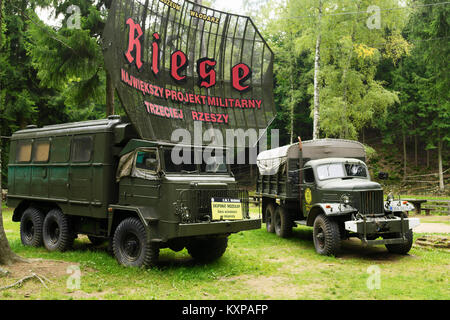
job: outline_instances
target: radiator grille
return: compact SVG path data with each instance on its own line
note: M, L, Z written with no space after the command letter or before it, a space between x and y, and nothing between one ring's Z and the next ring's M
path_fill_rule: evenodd
M381 190L377 191L367 191L361 192L360 213L365 214L363 215L372 214L382 214L384 211L383 192L384 191Z

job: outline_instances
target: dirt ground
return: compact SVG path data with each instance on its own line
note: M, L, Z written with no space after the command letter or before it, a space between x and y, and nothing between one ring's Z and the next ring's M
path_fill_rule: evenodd
M414 229L414 233L450 233L450 216L413 216L420 219L421 224Z

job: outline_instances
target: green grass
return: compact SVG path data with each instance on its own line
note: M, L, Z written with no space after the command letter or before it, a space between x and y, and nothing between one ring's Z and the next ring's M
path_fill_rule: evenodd
M13 250L23 257L60 260L81 265L81 290L75 292L66 288L67 274L53 278L48 290L34 282L28 282L22 287L0 292L0 299L185 299L336 299L450 299L449 277L450 253L444 251L413 248L408 256L389 255L384 247L366 248L355 242L346 243L341 257L324 257L316 254L313 246L311 229L305 227L295 228L292 238L282 239L261 229L230 235L228 250L221 259L211 264L203 265L195 263L185 250L175 253L167 249L161 251L160 267L147 270L122 267L106 252L106 248L93 248L85 238L77 239L74 250L64 253L50 253L43 249L27 248L21 245L19 234L19 224L11 222L11 210L5 210L4 214L5 228ZM367 289L368 267L378 265L381 273L381 289L372 290ZM14 279L0 277L0 287L12 283Z

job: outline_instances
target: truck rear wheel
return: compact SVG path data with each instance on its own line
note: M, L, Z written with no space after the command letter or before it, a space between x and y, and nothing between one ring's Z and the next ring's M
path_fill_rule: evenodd
M220 237L210 237L203 239L195 239L190 242L186 247L190 255L196 260L200 262L205 263L211 262L218 259L223 256L227 248L228 242L228 236L222 236Z
M113 252L119 264L132 267L151 267L157 264L159 256L159 245L149 242L148 242L146 230L142 222L137 218L131 217L133 218L128 218L122 221L117 228L114 234L113 243Z
M43 229L43 241L46 248L50 251L60 251L62 252L68 250L72 246L74 239L73 234L71 231L70 221L69 217L64 214L61 210L57 209L52 209L46 216L44 220Z
M39 247L43 245L43 229L44 217L43 213L39 210L32 207L28 207L24 212L21 218L20 229L21 241L23 245L28 246L35 247Z
M266 228L267 232L272 233L276 232L275 231L275 223L274 225L276 207L279 205L271 203L267 205L265 212L265 216Z
M284 206L278 206L276 210L275 211L275 216L274 223L275 233L279 236L283 238L285 238L289 237L292 233L292 223L288 212L285 208Z
M316 251L318 253L322 255L335 255L340 252L341 244L341 239L340 235L339 226L337 222L331 219L323 214L319 214L316 218L314 222L313 231L313 239Z
M409 252L412 246L413 242L413 232L411 228L409 231L405 233L405 235L407 242L402 244L387 244L385 245L387 249L390 253L405 255ZM395 234L390 234L382 237L386 239L399 238L401 237L401 233L393 233Z

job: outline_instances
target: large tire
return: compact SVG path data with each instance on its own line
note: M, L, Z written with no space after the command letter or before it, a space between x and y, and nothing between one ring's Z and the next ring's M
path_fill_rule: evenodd
M125 219L121 222L115 231L113 239L113 249L114 255L119 264L130 267L152 267L157 264L159 257L159 248L158 244L149 242L147 238L147 233L144 225L138 218L133 217Z
M276 207L279 206L275 203L271 203L267 205L265 212L266 230L270 233L274 233L275 231L275 226L274 222L275 216Z
M43 238L44 246L50 251L59 251L63 252L67 250L72 247L74 239L74 235L71 228L70 218L64 214L58 209L52 209L46 216L44 220L43 229Z
M21 241L23 245L28 246L35 247L39 247L43 245L43 232L44 214L39 210L32 207L28 207L24 212L21 218L20 229Z
M228 236L220 236L218 237L210 237L203 239L195 239L190 242L186 247L190 255L196 260L202 263L208 263L216 260L223 256L227 248L228 242Z
M413 242L413 233L412 228L405 233L405 236L407 240L407 242L403 244L387 244L385 245L387 249L390 253L405 255L409 252L412 246ZM395 234L389 234L382 237L385 239L399 238L401 237L401 233L393 233Z
M289 215L288 211L286 210L284 206L278 206L276 210L275 211L275 215L274 224L275 232L278 236L283 238L287 238L292 235L292 222Z
M314 222L313 233L313 238L316 252L322 255L336 255L340 252L341 244L341 239L339 227L338 223L323 214L319 214L316 218Z

